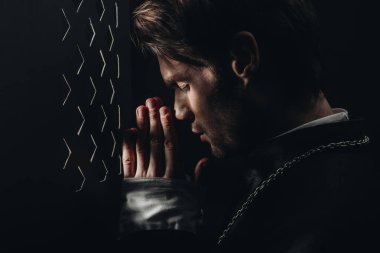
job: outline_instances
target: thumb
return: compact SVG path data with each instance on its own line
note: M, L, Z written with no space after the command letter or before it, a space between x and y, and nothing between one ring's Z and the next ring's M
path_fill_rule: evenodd
M198 182L200 177L202 173L202 170L207 166L209 159L210 158L205 157L201 159L200 159L195 167L194 174L195 174L195 178L196 182Z

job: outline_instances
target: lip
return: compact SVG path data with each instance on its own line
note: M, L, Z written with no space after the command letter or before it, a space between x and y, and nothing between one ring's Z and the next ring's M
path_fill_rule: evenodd
M205 135L204 133L200 135L200 138L202 142L208 142L209 140L206 134Z
M197 129L193 128L192 127L192 131L196 136L197 134L200 138L201 142L209 142L209 139L207 135L203 132L197 131Z
M203 134L203 132L198 131L194 128L191 129L194 134Z

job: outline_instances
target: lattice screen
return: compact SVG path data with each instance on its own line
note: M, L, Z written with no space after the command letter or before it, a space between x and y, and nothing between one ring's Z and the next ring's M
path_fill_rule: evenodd
M63 20L62 39L62 46L73 51L68 67L62 71L62 113L63 117L62 142L66 150L65 159L62 165L62 170L67 170L77 184L74 189L79 193L89 185L103 184L112 178L118 178L122 174L120 150L121 140L120 130L124 127L123 116L126 112L122 109L128 106L127 96L128 72L128 42L119 38L128 34L128 22L123 16L128 16L128 11L125 3L121 5L118 1L98 0L73 0L71 4L63 5L59 12Z
M133 110L131 102L130 71L129 0L0 0L0 197L2 204L0 211L0 232L3 241L8 241L11 247L37 242L52 243L57 240L91 240L90 246L116 237L120 198L121 167L120 162L122 131L130 125Z

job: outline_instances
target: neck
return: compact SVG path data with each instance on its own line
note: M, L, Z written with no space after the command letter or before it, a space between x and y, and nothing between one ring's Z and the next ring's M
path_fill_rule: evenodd
M277 113L277 117L273 119L275 125L280 126L275 129L273 134L280 134L287 131L304 124L314 120L328 116L333 114L332 108L325 97L322 91L320 91L319 95L310 100L305 106L299 105L288 107L279 107L285 109L280 109Z
M256 131L251 130L251 134L253 134L253 139L264 141L278 135L304 124L317 119L328 116L333 114L332 108L330 106L322 91L319 94L306 103L289 106L272 103L273 106L268 106L262 107L259 118L262 119L258 122L255 118L247 120L250 121L248 125L254 124L256 127L249 127L249 129L256 129Z

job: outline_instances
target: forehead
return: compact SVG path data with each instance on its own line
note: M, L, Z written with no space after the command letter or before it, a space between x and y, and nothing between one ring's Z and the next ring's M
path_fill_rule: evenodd
M190 71L191 71L192 67L188 64L171 59L168 58L163 56L157 56L160 68L160 71L162 76L165 81L170 81L184 76L189 75Z
M209 82L210 83L216 83L217 78L214 70L211 66L207 67L197 67L190 64L185 63L171 59L166 57L158 56L158 61L160 66L160 70L163 80L167 83L173 83L183 81L195 83Z

